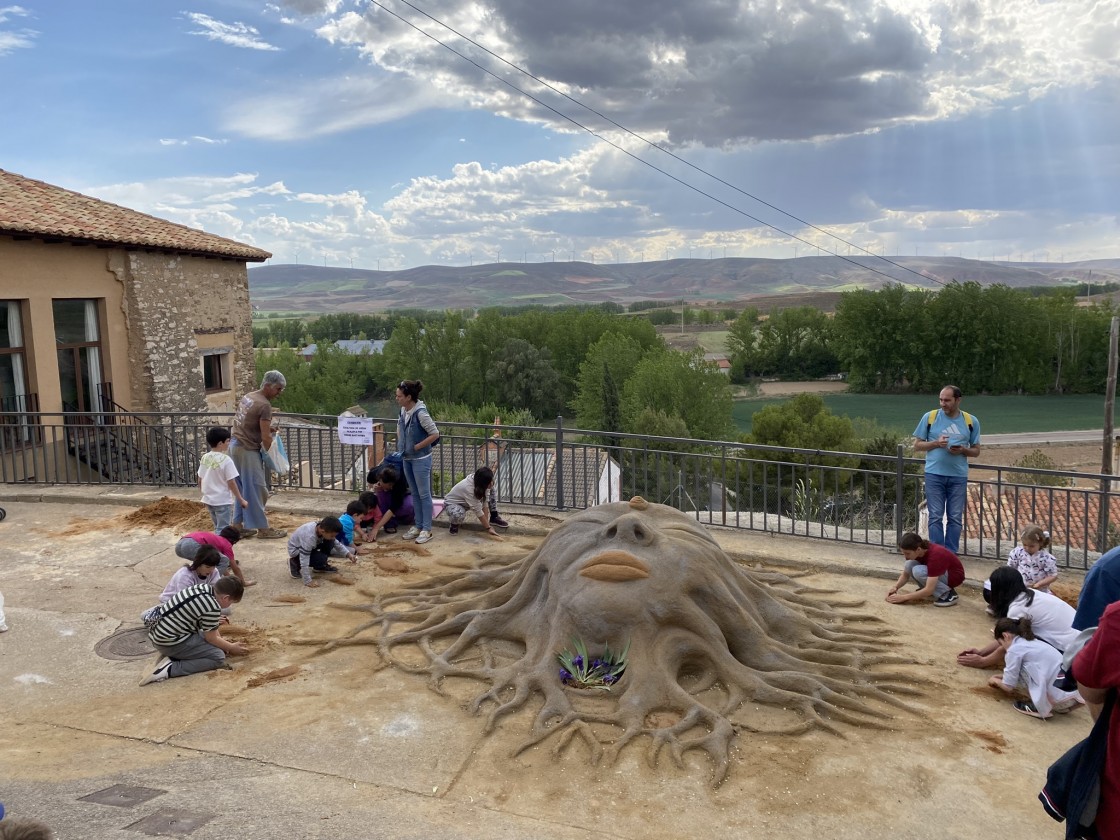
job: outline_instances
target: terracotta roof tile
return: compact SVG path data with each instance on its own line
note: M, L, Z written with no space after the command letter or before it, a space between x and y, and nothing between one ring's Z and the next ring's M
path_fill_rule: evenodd
M1100 513L1100 495L1097 491L1074 488L1055 488L1013 485L1004 487L1000 495L992 484L968 486L965 532L971 538L993 538L999 533L1001 538L1015 545L1022 529L1028 524L1035 523L1049 529L1053 543L1079 549L1094 548ZM1109 520L1120 527L1120 498L1112 496L1109 501Z
M269 252L228 239L158 218L0 169L0 233L64 239L69 241L91 243L107 243L129 247L230 258L254 262L264 261L271 256Z

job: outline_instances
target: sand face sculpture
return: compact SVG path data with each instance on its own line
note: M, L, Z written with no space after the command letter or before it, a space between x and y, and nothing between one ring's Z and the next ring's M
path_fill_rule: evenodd
M698 522L674 509L637 499L587 509L558 526L529 556L509 563L430 579L353 608L371 613L372 619L322 649L354 644L375 644L387 664L428 676L430 687L441 693L445 677L470 677L485 684L469 708L487 714L486 731L539 696L542 704L519 751L553 738L557 755L576 738L588 744L593 761L614 759L628 743L646 736L652 767L664 747L679 767L686 750L700 750L712 759L712 783L718 785L728 774L732 742L739 731L799 733L818 728L841 734L837 724L882 727L909 705L898 696L919 694L910 675L886 667L910 661L889 655L890 642L874 617L850 612L855 606L829 591L806 588L787 576L748 569L729 558ZM556 655L581 641L592 656L628 648L624 674L608 693L564 685ZM753 714L759 705L779 710L776 716Z

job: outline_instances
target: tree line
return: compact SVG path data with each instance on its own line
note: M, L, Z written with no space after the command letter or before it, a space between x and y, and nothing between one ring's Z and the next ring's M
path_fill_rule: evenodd
M334 313L311 319L271 317L253 328L253 345L259 348L301 347L314 343L354 339L384 340L389 338L400 321L409 318L423 325L441 322L450 312L401 308L381 314ZM534 312L553 312L571 309L596 311L611 315L618 315L628 312L657 325L682 322L682 314L679 302L660 300L633 301L626 307L613 301L573 307L544 307L538 304L490 307L484 311L507 317L519 316ZM685 306L683 316L685 324L714 325L734 320L738 313L733 308L711 309L697 309ZM453 313L468 319L473 318L474 310L460 310Z
M833 318L813 307L794 307L775 312L765 321L754 308L743 310L731 326L728 341L735 379L743 382L753 377L812 378L845 371L851 389L866 392L935 391L948 377L969 393L1102 393L1107 373L1109 319L1118 311L1112 303L1079 306L1075 289L1052 289L1046 294L999 285L954 282L935 292L891 285L876 291L854 291L842 295Z
M495 414L512 425L539 425L562 413L570 426L610 433L630 433L692 439L727 439L734 435L730 382L696 352L670 351L647 318L621 314L616 306L559 308L505 307L472 312L396 312L384 315L331 314L302 325L298 341L257 356L259 372L275 367L286 373L289 383L277 406L293 413L333 414L369 398L389 398L400 379L422 379L435 416L457 422L490 422ZM953 283L936 292L895 286L843 294L833 317L813 307L791 307L762 316L755 308L744 309L731 324L728 342L735 380L757 377L812 378L846 370L851 387L864 392L936 391L948 376L969 393L1052 393L1101 392L1107 372L1108 325L1115 308L1110 305L1079 306L1072 289L1043 294L1000 286ZM838 449L855 444L850 430L836 439L837 427L805 422L805 405L780 416L756 417L750 442ZM352 355L332 346L336 338L384 338L383 354ZM311 338L320 344L309 363L296 352ZM879 433L860 430L853 437L866 441Z
M419 317L397 315L382 354L352 355L323 341L308 362L291 346L257 354L258 374L273 367L284 372L289 383L275 405L291 413L335 414L371 395L390 395L401 379L421 379L425 385L423 396L437 418L455 422L490 422L496 414L508 425L538 425L562 413L580 427L599 431L663 435L688 438L726 438L733 433L729 380L698 351L686 355L668 349L647 318L621 318L599 308L533 309L511 314L500 309L485 309L473 318L462 312L424 313ZM340 316L329 316L332 330L340 327ZM349 321L350 328L370 322Z

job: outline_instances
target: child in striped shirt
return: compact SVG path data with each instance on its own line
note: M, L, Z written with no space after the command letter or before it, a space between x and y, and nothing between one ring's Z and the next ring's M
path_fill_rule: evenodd
M226 655L245 655L249 651L242 644L225 640L219 631L222 611L241 601L245 588L237 577L227 576L213 584L203 583L183 589L161 605L157 622L149 632L149 637L160 656L154 670L140 679L141 686L171 678L191 675L224 667Z

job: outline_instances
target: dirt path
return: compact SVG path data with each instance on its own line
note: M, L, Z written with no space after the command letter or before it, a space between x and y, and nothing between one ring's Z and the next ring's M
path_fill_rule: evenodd
M829 381L816 381L788 382L764 382L759 384L759 396L769 397L786 396L804 393L838 393L846 391L848 387L847 382Z

